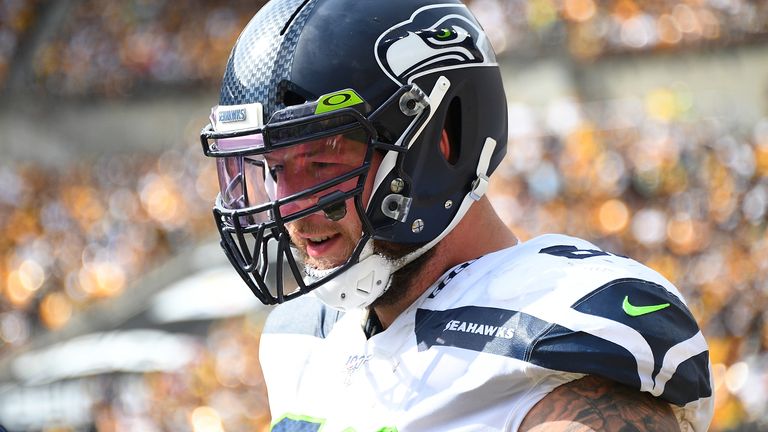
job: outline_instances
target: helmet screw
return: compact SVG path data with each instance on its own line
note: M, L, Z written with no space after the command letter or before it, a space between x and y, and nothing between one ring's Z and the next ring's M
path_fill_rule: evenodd
M449 209L451 208L453 204L452 200L447 200L444 205L445 209Z
M340 296L342 300L346 298L346 294L345 293L341 293Z
M424 223L422 219L416 219L412 224L412 231L415 233L420 233L424 228Z
M396 178L391 181L391 185L390 185L392 193L398 193L402 191L405 185L404 181L400 178Z

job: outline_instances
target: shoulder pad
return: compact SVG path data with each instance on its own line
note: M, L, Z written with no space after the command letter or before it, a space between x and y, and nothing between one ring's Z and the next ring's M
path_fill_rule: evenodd
M647 391L672 403L681 406L712 394L707 345L692 314L679 298L658 284L641 279L625 278L612 281L593 291L573 304L570 308L581 313L582 321L578 326L554 324L533 343L529 361L547 368L564 371L597 375L614 380L642 391Z

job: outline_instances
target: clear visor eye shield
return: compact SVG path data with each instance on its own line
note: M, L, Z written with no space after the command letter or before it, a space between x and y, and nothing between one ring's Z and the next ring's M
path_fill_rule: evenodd
M223 249L232 264L256 296L265 304L280 303L313 290L355 264L375 231L367 216L363 195L375 151L405 152L413 136L428 118L429 98L415 85L406 85L370 115L365 115L367 104L351 89L323 96L314 102L289 107L275 113L266 125L262 124L260 104L214 107L210 123L202 130L200 138L205 156L216 158L220 191L213 210ZM287 226L319 213L332 222L346 217L350 201L362 223L362 237L346 261L327 274L308 276L299 253L293 246Z

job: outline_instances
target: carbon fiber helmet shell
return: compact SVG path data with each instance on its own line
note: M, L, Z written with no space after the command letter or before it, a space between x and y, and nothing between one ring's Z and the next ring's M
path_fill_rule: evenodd
M277 110L303 100L315 100L322 95L351 87L373 106L379 106L400 87L385 75L376 62L374 48L378 37L394 24L408 19L411 13L417 9L436 2L423 0L407 1L402 0L382 1L338 0L271 0L259 11L245 28L234 45L225 70L220 93L219 105L233 105L259 102L263 104L266 120Z
M375 141L399 147L400 151L389 151L379 169L371 199L360 216L371 230L371 238L404 244L430 244L442 238L466 212L465 202L475 186L478 178L491 175L506 153L507 125L506 99L495 55L481 26L461 2L448 0L398 0L376 1L346 0L272 0L261 9L245 28L235 44L226 66L219 97L219 108L259 103L263 112L262 124L273 124L275 113L284 112L285 108L316 102L323 96L346 89L353 89L365 102L362 113L375 131ZM438 98L429 98L427 119L404 143L401 125L394 125L392 110L401 111L393 97L404 88L412 85ZM404 218L397 220L382 210L382 204L394 192L390 186L396 180L403 186L395 192L408 199L408 211ZM450 162L441 152L440 140L445 129L452 145ZM247 280L248 270L240 269L240 274ZM236 269L238 260L229 256ZM489 140L495 144L487 151Z

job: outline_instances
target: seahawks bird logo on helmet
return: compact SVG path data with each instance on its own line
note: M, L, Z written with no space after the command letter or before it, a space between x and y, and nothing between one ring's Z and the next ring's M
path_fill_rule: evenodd
M496 64L495 55L485 34L475 20L466 12L466 8L446 4L423 7L415 12L410 19L393 26L377 40L376 53L377 60L386 74L397 83L402 85L419 76L441 70L485 64ZM446 8L451 8L450 13L446 14Z

